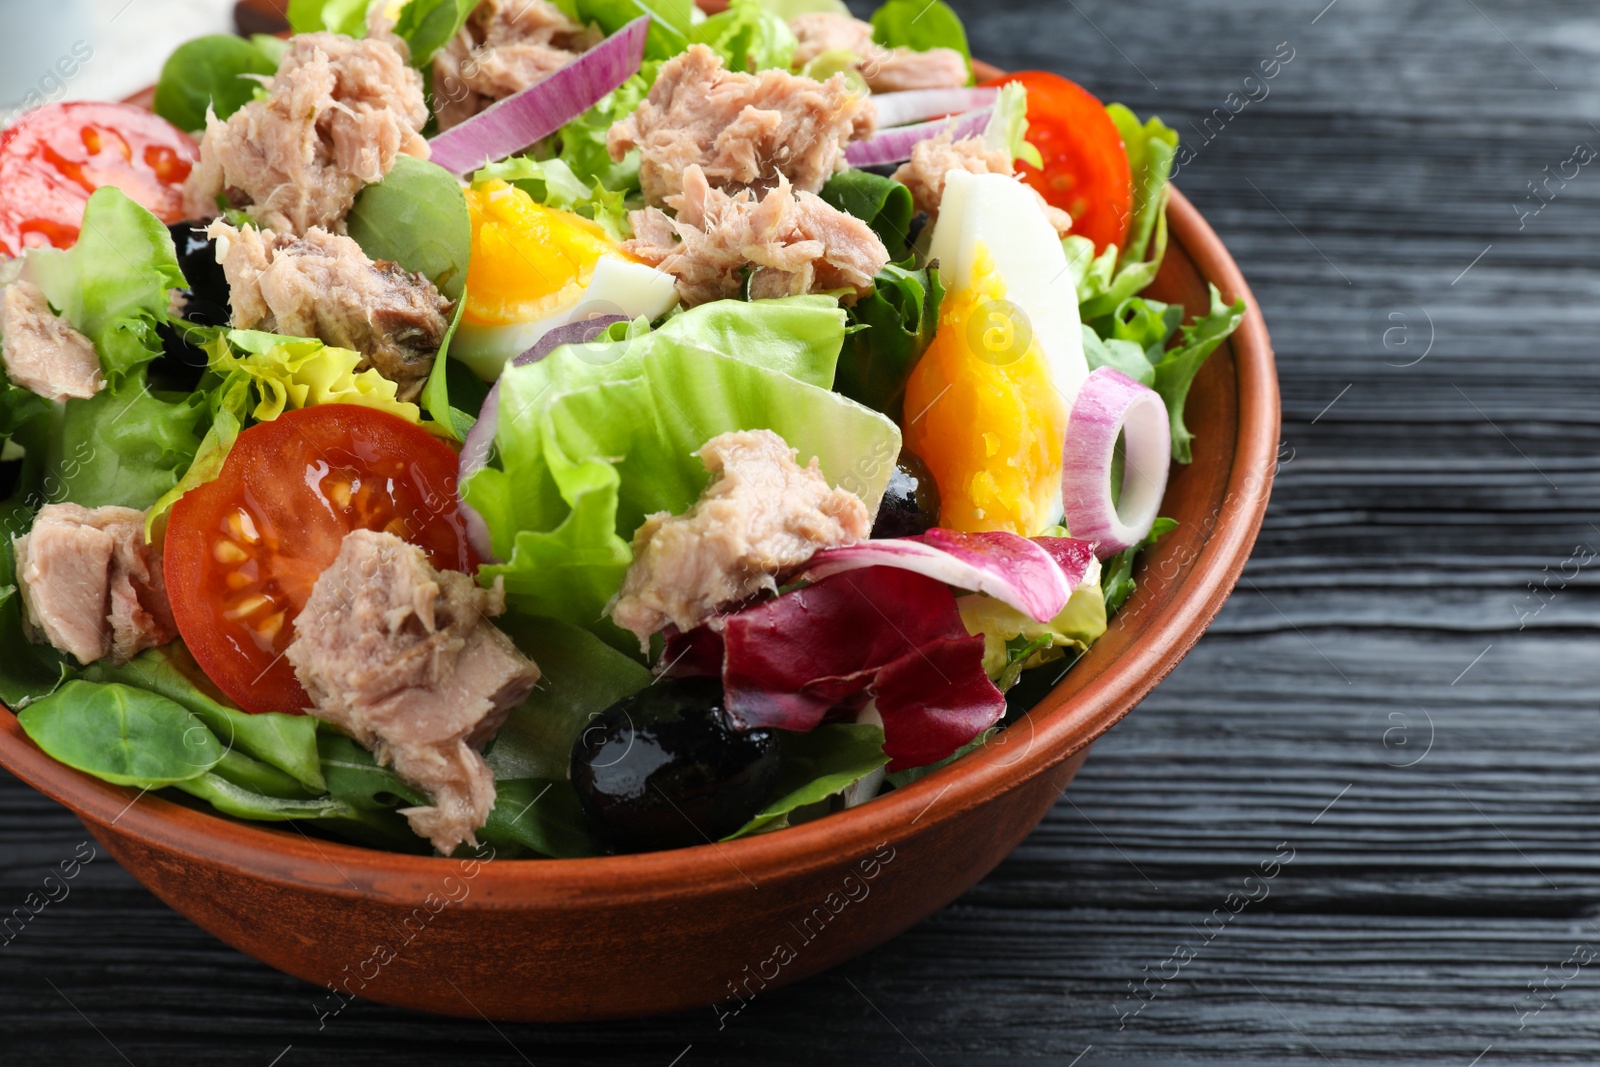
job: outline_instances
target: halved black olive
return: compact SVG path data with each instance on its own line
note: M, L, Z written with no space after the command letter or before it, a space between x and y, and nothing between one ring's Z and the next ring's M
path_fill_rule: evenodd
M779 768L779 749L771 730L737 731L724 707L720 679L665 679L615 704L592 721L574 746L570 774L582 805L602 840L617 853L688 847L716 841L748 822L768 802Z
M216 243L205 235L206 222L186 221L169 225L177 254L178 264L189 286L187 290L180 290L183 300L182 318L199 325L226 326L229 320L229 287L223 270L216 260Z
M909 450L902 450L891 478L872 532L874 538L910 537L922 534L939 523L940 499L936 482L923 461Z

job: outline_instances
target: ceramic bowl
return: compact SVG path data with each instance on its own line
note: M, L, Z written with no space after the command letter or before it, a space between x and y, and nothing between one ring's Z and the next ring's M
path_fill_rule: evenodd
M925 778L860 807L769 835L670 852L598 859L463 861L389 854L310 838L290 829L236 822L85 776L47 757L25 737L12 715L0 712L0 766L72 810L112 856L165 903L229 945L267 964L338 993L308 991L329 1014L355 996L422 1011L505 1020L563 1021L633 1016L714 1005L728 1012L762 991L818 973L888 940L960 896L1011 852L1051 808L1082 764L1092 742L1135 707L1199 639L1236 584L1266 509L1277 454L1279 407L1273 356L1262 316L1226 248L1192 205L1175 190L1169 209L1171 244L1151 296L1204 312L1208 281L1251 307L1239 331L1211 357L1194 384L1186 411L1196 438L1193 464L1174 470L1162 512L1182 522L1141 562L1138 590L1103 637L1043 701L988 745Z

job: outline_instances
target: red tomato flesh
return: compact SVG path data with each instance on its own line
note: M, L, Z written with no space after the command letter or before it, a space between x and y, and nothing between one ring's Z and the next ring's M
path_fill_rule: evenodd
M300 712L310 704L283 654L295 635L294 623L320 574L336 559L345 535L357 529L388 531L423 549L435 567L473 573L479 562L470 546L456 496L457 455L449 446L398 416L355 405L325 405L292 411L241 432L217 479L184 495L172 509L164 544L164 574L179 632L201 669L242 708L252 712Z
M1131 170L1121 136L1101 101L1072 81L1048 72L1028 70L984 83L993 88L1017 81L1028 89L1028 140L1038 148L1046 166L1041 170L1019 160L1018 173L1051 204L1068 212L1073 220L1073 233L1093 239L1097 253L1112 243L1124 248L1131 223L1133 192Z
M198 156L197 146L189 136L144 108L120 103L66 102L41 106L28 112L0 134L0 254L17 255L26 247L44 245L66 248L76 243L88 197L101 186L114 185L168 224L184 219L182 186Z

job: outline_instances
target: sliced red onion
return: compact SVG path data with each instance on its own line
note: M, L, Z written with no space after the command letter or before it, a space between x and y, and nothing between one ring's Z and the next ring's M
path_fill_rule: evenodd
M1047 547L1014 534L1000 532L962 533L934 527L921 537L873 540L815 553L800 577L815 582L846 571L881 566L911 571L958 588L989 594L1039 622L1048 622L1058 615L1092 563L1092 547L1088 543L1056 538L1051 541L1071 541L1072 548Z
M556 132L568 122L587 111L641 68L650 18L642 15L622 28L618 32L541 81L498 102L482 112L434 137L430 143L431 160L459 177L515 153Z
M954 141L984 133L994 108L983 108L946 119L882 130L867 139L848 144L845 155L847 162L856 167L876 166L910 160L915 145L925 140L931 139L948 129Z
M991 107L998 102L999 90L992 88L937 88L912 90L872 95L871 100L876 108L879 128L885 129Z
M1096 554L1103 560L1146 538L1157 515L1168 480L1171 447L1169 417L1161 396L1110 367L1099 367L1088 376L1078 394L1069 419L1063 458L1063 501L1066 525L1076 537L1097 542ZM1125 462L1119 505L1112 501L1111 474L1114 451L1119 434L1124 438Z
M471 475L487 466L498 428L498 393L501 382L497 379L486 396L477 421L467 434L460 454L457 479L459 504L470 543L483 562L502 562L492 553L492 539L486 523L480 514L466 502L460 491ZM629 321L626 316L610 315L566 324L549 331L531 348L512 360L511 367L537 362L564 345L589 343L615 323Z

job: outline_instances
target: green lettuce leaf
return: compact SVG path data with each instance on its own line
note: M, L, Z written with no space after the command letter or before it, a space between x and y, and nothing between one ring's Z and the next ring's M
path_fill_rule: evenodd
M496 555L507 562L483 568L483 581L504 577L509 600L520 610L583 625L623 649L633 643L600 616L632 558L628 541L648 513L680 513L692 505L710 478L694 453L709 439L729 430L770 428L799 450L802 462L816 455L828 479L857 493L875 511L891 469L880 457L899 454L899 433L892 421L830 391L843 334L844 314L826 298L805 297L750 303L722 300L669 319L660 329L622 339L563 347L539 363L512 368L501 379L497 449L501 467L482 470L465 482L465 500L486 519Z
M120 190L106 185L95 191L86 204L81 236L71 249L38 248L28 251L25 273L45 294L53 308L94 343L108 382L108 391L120 391L142 367L162 353L157 327L168 320L169 290L186 287L167 226Z
M1099 583L1085 583L1076 588L1062 609L1050 622L1040 623L999 600L980 594L964 596L956 601L968 633L983 635L985 643L984 668L991 678L999 679L1013 663L1012 652L1020 648L1028 653L1021 660L1021 669L1028 669L1063 657L1069 650L1084 651L1105 632L1107 621L1105 598Z
M1179 525L1176 520L1161 516L1155 520L1149 533L1145 539L1104 561L1102 568L1102 581L1106 617L1114 615L1126 602L1137 588L1132 573L1139 554Z
M845 723L821 725L808 733L778 732L782 761L778 782L773 791L776 798L741 828L723 839L727 841L773 828L797 809L825 801L888 763L890 758L882 751L883 731L879 725Z
M346 221L348 233L372 260L388 260L430 279L448 299L459 300L464 291L471 251L471 221L459 181L438 165L403 154L396 158L394 167L382 181L366 186L356 199Z
M875 42L887 48L905 47L923 52L935 48L950 48L962 54L968 61L970 70L971 53L966 32L960 18L944 0L888 0L872 15Z
M995 151L1007 152L1012 159L1020 159L1036 168L1043 169L1044 161L1039 149L1026 139L1029 126L1027 118L1028 94L1026 87L1020 83L1012 82L1002 87L998 101L985 133L987 147Z
M1224 303L1216 286L1210 285L1210 310L1203 316L1181 328L1178 344L1164 354L1160 362L1156 364L1154 388L1166 404L1171 422L1173 459L1186 464L1191 461L1193 436L1184 423L1184 410L1189 390L1194 378L1210 355L1242 322L1246 308L1242 298L1231 304Z
M76 669L70 658L46 644L34 644L29 641L24 623L25 607L17 585L13 533L26 532L20 524L30 517L24 512L17 516L20 529L0 531L0 648L7 650L0 658L0 703L16 712L56 691L65 681L76 676Z
M910 243L910 231L915 209L911 190L905 185L888 178L859 169L848 169L831 177L818 195L832 206L868 223L892 254L906 254Z
M748 73L770 68L789 68L799 42L783 17L767 8L758 0L734 0L728 9L705 20L691 29L690 42L705 44L718 53L729 70Z
M156 393L130 383L120 390L106 389L92 398L68 400L62 410L59 430L51 448L46 481L52 499L68 501L92 508L111 504L145 510L175 486L198 452L209 413L203 393L184 396Z
M579 179L567 162L559 158L539 160L529 156L520 156L490 164L476 173L473 178L474 184L492 180L502 180L521 188L536 202L554 208L573 212L596 222L615 240L624 240L632 236L625 194L607 188L598 177L586 182Z
M597 23L608 37L641 15L651 16L651 23L646 43L645 54L646 59L666 60L688 48L694 13L694 0L555 0L556 6L581 23Z
M572 749L589 722L617 702L647 687L654 680L650 671L580 627L553 619L513 614L498 620L502 629L540 668L541 682L522 705L512 711L485 755L489 766L500 780L535 779L566 780Z
M1178 145L1178 134L1154 116L1142 125L1130 109L1113 102L1106 110L1121 134L1133 177L1134 195L1130 234L1121 262L1128 264L1142 261L1156 228L1157 217L1163 215L1167 186Z
M446 44L463 26L479 0L408 0L398 16L393 32L407 43L412 65L424 69L430 64L435 52Z
M803 14L823 13L850 16L851 12L842 0L757 0L760 6L781 18L787 22Z
M278 62L255 43L230 34L217 34L191 40L179 46L163 66L152 103L156 113L180 129L191 133L205 129L208 107L221 119L225 119L251 100L261 84L257 76L270 76L277 71Z
M368 0L290 0L286 13L293 33L297 34L327 30L355 37L365 37Z
M834 384L836 391L900 422L905 388L911 372L932 341L937 328L944 291L937 268L913 271L889 264L876 276L874 293L859 300L849 314L853 330L846 339Z
M639 191L639 151L628 152L621 161L612 161L605 141L612 125L632 114L646 97L658 74L661 63L647 60L639 72L599 101L588 111L567 123L556 135L557 157L584 187L592 187L596 183L613 192L634 193Z

